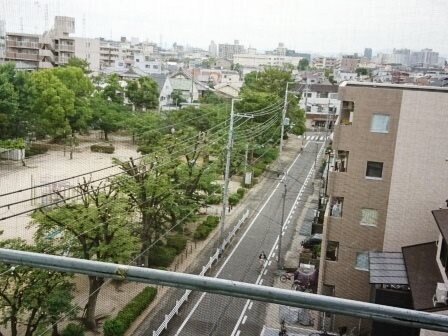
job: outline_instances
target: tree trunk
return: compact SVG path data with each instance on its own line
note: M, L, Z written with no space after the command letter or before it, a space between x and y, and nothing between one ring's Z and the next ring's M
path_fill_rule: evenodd
M102 131L104 132L105 140L106 141L108 141L109 140L108 135L108 131L106 130Z
M16 316L12 316L11 319L11 336L16 336L18 335L17 330L17 318Z
M95 318L95 313L98 295L99 295L101 285L104 283L104 280L105 279L93 276L89 276L89 298L85 310L85 323L86 327L90 330L96 330L97 326Z
M141 249L142 257L141 264L143 264L147 267L149 267L148 258L148 253L147 249L148 249L151 243L150 231L151 219L149 214L147 214L143 209L142 214L142 229L140 237L141 239L142 245Z
M53 322L52 329L52 336L60 336L59 332L58 331L58 326L56 322Z

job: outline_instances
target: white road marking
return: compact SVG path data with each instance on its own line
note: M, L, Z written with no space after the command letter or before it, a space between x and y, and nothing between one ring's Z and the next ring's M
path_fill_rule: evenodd
M267 268L264 273L264 275L266 275L268 271Z
M268 266L270 266L272 262L273 261L269 261L268 264Z
M249 307L248 305L248 310L252 310L251 309L253 305L253 301L248 300L250 301Z
M259 281L259 285L262 285L264 279L262 279Z
M247 315L245 315L242 322L242 325L244 325L247 319Z
M239 246L255 222L262 211L269 202L275 192L275 188L269 196L243 234L240 239L237 243L232 251L226 259L214 277L216 278L220 275L222 271L233 255L237 250ZM175 335L176 336L180 335L180 333L194 313L203 299L207 292L204 292L188 315L179 328ZM230 336L234 336L240 323L243 316L247 308L249 299L243 309L243 312L236 324L234 330ZM295 164L301 155L301 152L287 169L286 174L282 178L277 185L277 188L283 181L283 180ZM279 238L277 237L270 254L267 259L269 259L275 255L273 252L277 244ZM302 186L301 190L306 186L307 180L314 168L314 163L310 169L310 170L307 178ZM303 147L305 148L308 146L309 142ZM259 278L262 277L260 273ZM266 265L263 266L266 267Z
M241 332L239 329L236 335L237 336L239 336Z

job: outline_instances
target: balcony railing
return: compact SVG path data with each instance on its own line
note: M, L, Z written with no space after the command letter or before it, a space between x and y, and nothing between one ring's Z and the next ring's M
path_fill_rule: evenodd
M39 56L36 52L36 54L26 53L8 52L6 52L6 58L16 60L39 61Z
M39 48L39 44L38 41L32 42L34 41L24 41L10 40L6 40L6 45L9 47L22 48L37 49Z
M74 45L66 44L58 44L57 46L56 44L57 50L62 51L69 51L74 52L75 48Z

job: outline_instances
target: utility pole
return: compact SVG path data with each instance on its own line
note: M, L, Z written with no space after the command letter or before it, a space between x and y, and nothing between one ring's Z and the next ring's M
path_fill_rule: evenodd
M223 203L221 217L220 239L219 248L222 252L223 248L224 236L224 231L226 212L228 201L228 192L229 178L231 159L231 152L233 144L234 120L235 115L234 110L234 102L242 99L233 98L231 102L231 109L228 138L226 158L226 163L224 176L223 195ZM253 118L253 115L248 115L236 114L236 116L249 118Z
M246 176L247 172L248 156L248 152L249 146L247 142L246 144L245 149L245 153L244 170L244 175L243 182L245 186L246 184Z
M286 176L285 174L283 182L284 188L284 192L282 198L283 199L282 204L282 213L280 226L279 241L278 258L277 262L278 266L278 269L283 269L282 256L282 238L284 222L285 207L285 203L287 190L286 180Z
M308 79L306 76L305 91L305 116L306 114L307 110L307 106L308 90ZM303 146L306 136L306 128L305 126L305 131L303 136L302 137L302 144Z
M281 133L280 144L279 153L281 153L282 152L283 142L284 133L285 119L287 108L288 100L287 102L288 94L288 86L290 83L294 84L295 82L287 82L286 85L285 93L284 106L282 111L281 126Z

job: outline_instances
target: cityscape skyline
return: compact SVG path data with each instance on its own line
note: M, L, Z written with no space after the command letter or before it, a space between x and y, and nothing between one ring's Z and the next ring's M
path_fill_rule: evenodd
M278 8L263 0L254 9L252 2L237 5L236 1L231 0L225 8L241 8L236 12L230 12L231 17L226 17L227 10L219 11L204 0L194 0L187 5L176 1L156 2L149 5L139 1L133 2L134 6L124 7L118 1L109 1L106 8L101 2L90 3L84 0L75 3L68 1L38 1L22 0L16 1L0 0L0 19L6 20L6 31L41 33L52 26L54 16L61 15L75 17L76 22L75 35L78 36L119 40L121 36L136 37L141 41L148 40L155 42L166 48L175 43L207 49L211 39L218 43L232 43L237 40L246 47L251 47L261 51L272 50L282 41L288 49L323 55L331 55L357 52L361 54L365 48L372 48L374 53L392 51L393 48L408 48L412 50L431 48L440 52L441 56L448 55L448 37L437 32L448 29L448 22L442 20L443 13L447 12L448 4L441 1L433 1L429 4L421 4L399 1L387 5L384 0L360 4L350 1L334 3L324 0L321 8L326 8L317 18L313 15L302 17L297 13L312 12L317 9L301 1L284 1L283 6L283 19L277 19ZM154 11L158 13L169 13L169 15L153 15ZM272 24L266 22L266 18L272 18ZM439 22L436 26L432 22Z

